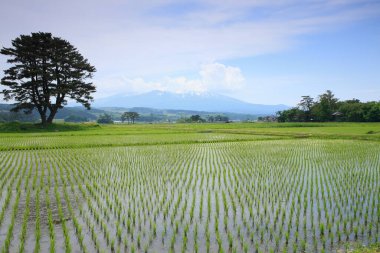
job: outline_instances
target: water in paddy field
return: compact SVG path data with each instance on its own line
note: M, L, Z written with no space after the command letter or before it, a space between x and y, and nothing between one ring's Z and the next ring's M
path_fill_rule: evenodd
M64 252L68 249L74 252L192 252L341 252L355 244L369 245L380 241L380 147L375 143L341 140L259 140L253 141L210 143L199 143L100 148L77 148L6 151L0 151L0 245L5 251L16 252L22 247L25 252L48 251Z

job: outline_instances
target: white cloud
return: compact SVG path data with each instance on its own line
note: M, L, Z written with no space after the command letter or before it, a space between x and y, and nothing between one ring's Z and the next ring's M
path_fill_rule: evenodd
M94 82L96 86L97 90L95 97L98 98L107 97L113 95L122 93L123 94L133 94L155 90L166 90L160 82L148 82L141 78L129 78L121 76L119 77L113 77L105 78L98 80Z
M199 79L189 79L185 77L181 76L183 77L166 78L164 81L166 85L165 89L164 90L177 93L185 93L189 92L202 93L209 91L208 90L204 83Z
M211 60L220 61L242 57L248 57L262 54L273 53L291 48L299 35L318 32L351 22L380 15L380 5L379 1L363 0L324 0L312 1L290 0L238 0L218 1L214 0L192 1L159 0L155 1L129 1L115 0L109 1L93 0L77 1L73 0L61 1L35 0L28 1L14 0L2 5L0 15L8 25L0 30L0 40L8 46L17 35L34 31L49 31L72 42L98 69L97 75L102 78L110 74L117 75L128 72L128 76L169 75L173 72L195 70L200 64ZM0 59L0 69L5 62Z
M226 66L220 63L210 63L208 64L202 64L199 73L199 77L194 79L190 79L184 76L168 77L158 81L147 81L140 77L138 78L115 77L102 79L96 82L98 91L96 95L97 98L104 97L116 94L130 94L141 93L155 90L168 91L177 93L196 92L194 93L215 92L221 92L219 93L241 90L245 84L245 79L240 69L236 67Z
M38 31L46 31L70 41L97 69L94 82L98 87L97 97L106 96L117 93L137 93L155 89L179 92L192 91L198 92L211 91L225 92L243 90L244 77L238 68L223 65L219 63L201 64L207 62L222 62L226 60L275 53L290 49L296 45L300 36L339 28L351 23L380 16L380 2L372 0L229 0L224 1L216 0L189 1L167 0L148 1L112 0L108 1L98 0L70 0L62 1L40 0L11 0L1 5L0 12L3 23L8 24L0 29L1 46L10 46L11 40L20 35ZM195 78L173 74L177 72L196 73L201 65L199 76ZM5 57L0 55L0 70L7 68ZM152 81L150 76L161 76ZM194 5L188 8L187 4Z
M242 74L240 69L236 67L226 66L222 64L218 63L208 64L202 65L202 68L200 72L202 83L206 86L208 90L218 90L222 92L229 91L233 91L238 90L243 88L245 80L244 76Z

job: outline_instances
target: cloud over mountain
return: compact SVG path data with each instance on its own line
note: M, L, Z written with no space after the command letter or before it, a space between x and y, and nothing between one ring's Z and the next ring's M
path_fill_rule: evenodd
M204 64L202 65L197 77L193 79L183 76L171 77L167 77L157 81L146 81L142 78L113 78L102 80L98 83L97 87L102 97L117 94L133 94L146 92L154 90L167 91L177 93L182 93L193 92L197 93L212 92L224 92L240 90L245 87L245 79L240 69L236 67L223 65L222 63L215 63Z

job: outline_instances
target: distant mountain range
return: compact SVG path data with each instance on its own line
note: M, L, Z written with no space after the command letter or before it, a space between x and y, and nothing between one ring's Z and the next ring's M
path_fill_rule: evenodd
M132 96L120 95L111 96L106 98L96 99L93 105L94 108L109 107L121 107L126 108L139 107L143 107L161 109L189 110L196 111L219 112L239 113L246 114L265 115L274 114L278 111L288 109L289 107L281 104L277 105L267 105L247 103L237 99L222 95L210 93L197 94L195 93L186 93L180 94L161 91L152 91L150 92Z
M287 105L265 105L248 103L226 96L208 93L200 94L191 93L179 94L167 92L155 91L133 96L127 96L119 95L95 100L90 111L81 106L67 106L59 110L55 118L60 120L65 119L71 116L79 117L85 121L94 121L98 118L100 114L107 113L111 115L114 120L119 120L122 113L128 111L134 111L140 114L139 121L146 122L173 122L179 119L189 117L197 114L206 119L209 116L220 114L226 116L231 120L236 121L253 120L262 115L272 115L281 110L288 109ZM8 112L12 108L11 104L0 104L0 122L7 121L26 121L35 122L39 120L39 115L35 109L32 114L25 115L23 112L15 113Z

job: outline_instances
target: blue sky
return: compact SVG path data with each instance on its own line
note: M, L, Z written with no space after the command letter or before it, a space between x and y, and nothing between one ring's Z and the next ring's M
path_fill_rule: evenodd
M11 40L20 35L38 31L52 32L56 36L69 40L98 69L93 82L98 86L97 98L118 94L134 94L155 90L164 90L174 92L216 92L254 103L295 105L302 95L317 96L329 88L341 99L357 98L363 101L380 100L380 2L376 0L276 0L176 1L166 0L146 1L98 0L68 1L26 0L3 1L0 13L6 25L0 27L0 46L9 46ZM6 57L0 56L0 70L6 69Z

